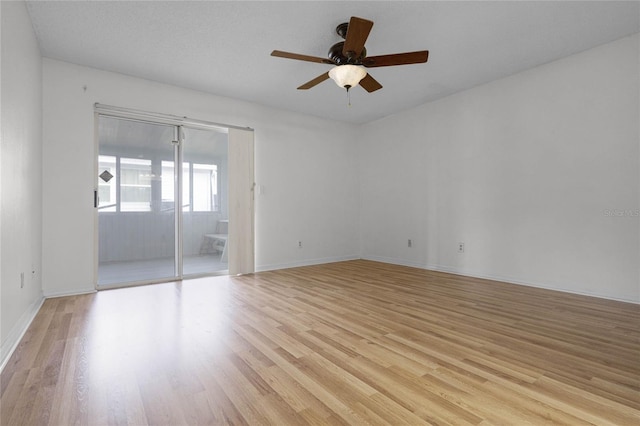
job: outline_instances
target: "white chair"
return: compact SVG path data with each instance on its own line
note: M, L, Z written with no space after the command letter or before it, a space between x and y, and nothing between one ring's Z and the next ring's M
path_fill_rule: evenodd
M228 220L219 220L216 226L215 233L203 235L203 241L201 245L200 254L205 254L211 252L209 251L221 252L221 262L227 262L227 252L228 230Z

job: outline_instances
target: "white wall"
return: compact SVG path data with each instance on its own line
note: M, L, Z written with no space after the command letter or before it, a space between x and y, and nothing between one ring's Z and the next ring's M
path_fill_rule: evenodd
M1 344L0 365L4 362L42 302L41 266L42 222L42 59L24 2L0 2L1 18L1 79L0 210L1 237L0 260L0 340ZM21 273L24 273L24 285L21 289Z
M364 137L360 142L362 256L367 258L508 281L640 303L640 259L639 92L639 35L634 35L449 97L364 126ZM457 243L465 242L465 253L457 253ZM408 238L413 239L414 248L407 248Z
M256 181L264 190L256 199L256 269L261 270L347 259L358 257L358 211L355 126L267 108L248 103L44 58L43 62L44 102L44 155L43 286L46 296L91 291L94 287L94 218L93 199L95 150L93 104L97 102L104 104L183 116L228 124L255 128L255 149ZM303 240L303 249L297 247L297 240Z

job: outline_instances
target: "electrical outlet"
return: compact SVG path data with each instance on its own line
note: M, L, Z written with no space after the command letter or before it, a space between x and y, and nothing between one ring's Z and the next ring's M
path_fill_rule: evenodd
M23 288L24 286L24 272L21 272L20 275L20 288Z
M464 242L459 242L458 245L458 251L459 253L463 253L465 250L465 246Z
M412 240L410 239L408 239L408 247L411 248L412 246Z
M302 248L303 246L302 245L302 241L298 241L298 248Z

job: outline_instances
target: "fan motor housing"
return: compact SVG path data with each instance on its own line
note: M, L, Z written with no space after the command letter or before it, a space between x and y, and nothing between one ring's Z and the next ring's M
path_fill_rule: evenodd
M328 55L329 59L338 65L351 64L361 64L361 62L366 56L366 48L363 47L361 54L357 57L349 58L343 54L344 42L340 42L333 45L329 50Z
M341 38L346 39L346 36L348 28L349 23L348 22L344 22L336 27L336 32Z

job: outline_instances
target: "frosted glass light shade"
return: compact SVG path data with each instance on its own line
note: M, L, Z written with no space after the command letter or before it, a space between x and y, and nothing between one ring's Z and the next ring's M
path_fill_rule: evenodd
M329 77L334 80L339 87L346 88L354 87L366 76L367 72L362 66L351 65L347 64L348 65L340 65L336 66L329 71Z

